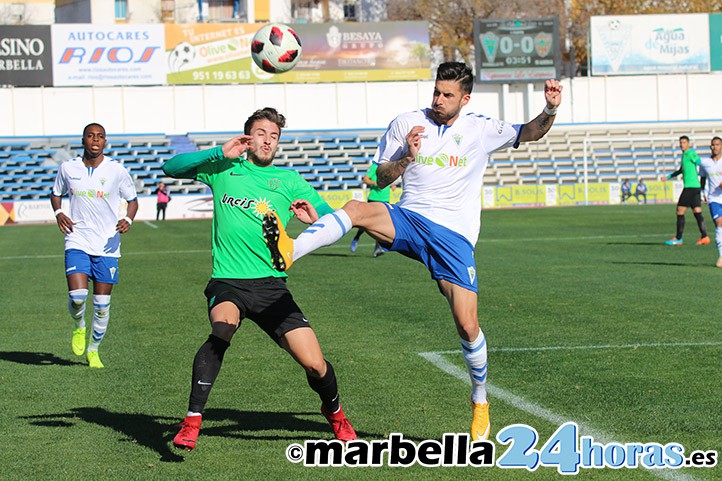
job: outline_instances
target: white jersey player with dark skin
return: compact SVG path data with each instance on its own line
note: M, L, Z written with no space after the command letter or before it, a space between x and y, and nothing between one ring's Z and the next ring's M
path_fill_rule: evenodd
M711 140L710 149L711 152L709 157L702 158L700 164L700 173L703 189L702 200L708 203L711 215L715 224L715 239L718 250L719 256L715 266L722 269L722 139L719 137L715 137Z
M93 279L93 303L94 309L91 339L87 348L87 357L90 367L99 368L104 367L98 355L98 347L107 329L112 288L118 281L118 259L120 255L120 234L128 232L138 209L137 195L132 178L122 164L103 154L106 143L106 131L100 124L92 123L85 127L82 140L84 155L60 164L50 199L54 210L58 227L65 237L65 254L66 276L69 293L68 307L75 324L71 345L74 353L79 356L86 352L85 305L88 294L89 279ZM70 206L68 214L61 209L63 195L69 195ZM127 201L127 215L119 219L121 199Z
M383 246L425 263L450 306L472 383L472 419L471 434L473 439L489 439L490 429L486 384L487 366L486 341L479 326L474 246L479 238L482 180L490 153L525 142L539 140L550 130L561 101L562 87L557 80L547 80L544 87L545 107L530 123L514 125L480 115L460 113L469 102L473 83L472 70L463 63L447 62L438 67L431 108L402 114L391 123L376 153L378 185L381 189L402 176L403 195L396 205L350 201L342 209L321 218L295 239L288 238L276 218L268 217L264 230L273 259L279 269L286 269L297 259L318 248L339 240L352 226L362 228Z

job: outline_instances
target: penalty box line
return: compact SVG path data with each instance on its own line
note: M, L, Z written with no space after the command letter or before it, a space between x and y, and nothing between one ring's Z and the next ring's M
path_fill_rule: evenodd
M563 416L502 388L486 382L487 392L492 396L497 398L518 409L558 426L571 421L578 425L580 434L592 436L596 442L608 444L613 442L623 444L615 440L616 436L597 429L591 426ZM461 354L460 350L452 351L422 352L416 353L442 371L470 385L471 383L467 370L456 365L443 356L450 354ZM702 481L697 478L672 469L647 469L648 472L662 479L670 481ZM720 345L721 343L714 343L711 345Z

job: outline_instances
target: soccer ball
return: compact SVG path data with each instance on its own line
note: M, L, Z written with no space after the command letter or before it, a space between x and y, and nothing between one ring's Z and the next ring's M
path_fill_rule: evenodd
M302 51L300 39L293 29L283 24L269 24L257 31L253 38L251 46L251 52L252 58L256 65L263 70L270 73L280 73L285 72L293 68L300 59Z
M169 56L169 67L172 72L178 72L188 66L193 60L196 54L194 46L187 42L181 42L171 52Z

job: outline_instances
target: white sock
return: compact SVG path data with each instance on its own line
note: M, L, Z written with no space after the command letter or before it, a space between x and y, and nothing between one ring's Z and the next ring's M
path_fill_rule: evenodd
M295 261L301 257L321 247L329 245L341 239L352 227L352 223L348 215L342 208L332 213L327 214L320 218L300 234L294 241L294 253L293 260Z
M716 227L715 228L715 239L718 250L720 257L722 257L722 226L718 226Z
M81 328L85 328L85 324L84 317L86 305L86 301L88 294L88 289L75 289L69 291L68 307L70 314L73 319L75 329Z
M202 416L202 413L190 411L188 411L186 415L186 417Z
M476 339L470 342L461 338L462 350L467 367L470 375L472 386L472 403L487 403L486 383L487 373L487 350L486 341L483 333L481 330Z
M109 319L110 295L93 295L94 312L92 326L92 336L87 348L88 351L96 351L106 332Z

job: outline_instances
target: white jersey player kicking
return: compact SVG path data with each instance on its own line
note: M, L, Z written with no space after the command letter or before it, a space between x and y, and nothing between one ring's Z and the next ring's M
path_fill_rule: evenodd
M74 354L81 356L86 350L85 304L88 293L89 279L93 279L93 303L94 309L91 338L87 348L87 358L90 368L104 368L98 354L98 347L104 336L108 325L111 292L114 285L118 283L118 259L120 255L120 234L128 231L138 210L137 194L131 177L123 165L102 154L106 144L106 131L100 124L92 123L85 127L82 140L84 155L60 164L51 195L51 202L59 229L65 236L65 265L69 296L68 306L74 325L71 344ZM63 194L69 196L69 213L64 213L61 207ZM121 199L127 201L127 215L119 220Z
M402 176L403 194L398 204L349 202L340 210L322 217L294 240L288 237L274 213L264 220L264 231L275 267L284 271L297 259L318 248L337 241L354 226L362 228L384 247L424 263L449 302L472 383L472 416L471 435L474 440L489 439L490 425L486 388L487 368L487 350L485 338L479 327L477 308L477 282L474 251L480 228L482 180L491 152L542 138L552 126L561 98L562 87L557 80L547 80L544 89L546 104L541 114L527 124L512 124L475 114L461 114L461 109L469 102L474 80L472 70L464 63L448 62L438 67L431 108L403 114L392 121L376 152L378 187L383 188Z

